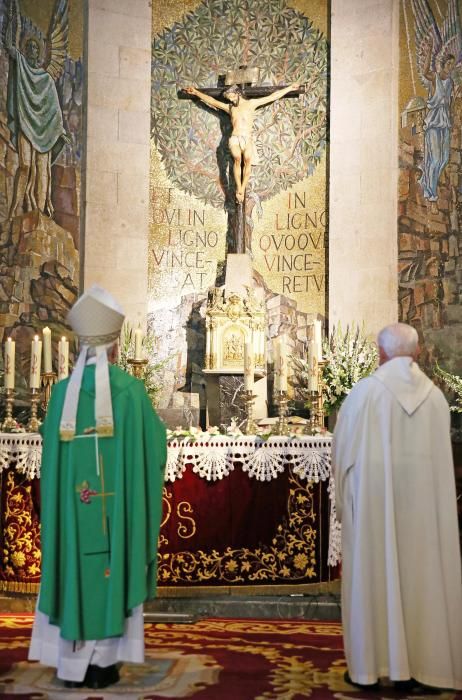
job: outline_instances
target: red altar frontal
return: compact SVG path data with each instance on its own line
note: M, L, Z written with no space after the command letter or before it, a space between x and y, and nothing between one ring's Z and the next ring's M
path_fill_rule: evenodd
M340 528L335 517L333 483L330 466L330 437L276 437L266 440L253 436L203 436L199 439L170 440L165 485L163 491L163 517L160 535L158 561L159 595L197 595L206 590L220 592L225 588L237 593L248 589L255 593L287 593L304 591L337 578L340 553ZM37 434L0 434L1 521L2 555L0 570L0 589L8 591L36 592L40 579L40 477L41 439Z

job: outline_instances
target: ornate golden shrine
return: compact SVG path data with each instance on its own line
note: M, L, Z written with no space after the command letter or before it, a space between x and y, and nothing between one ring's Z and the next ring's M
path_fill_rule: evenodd
M247 286L247 296L244 298L234 292L225 298L224 288L213 288L209 297L206 313L206 345L205 370L210 372L235 373L244 373L244 347L247 342L251 343L254 357L255 371L260 373L266 371L265 342L265 312L264 301L258 299L251 288Z

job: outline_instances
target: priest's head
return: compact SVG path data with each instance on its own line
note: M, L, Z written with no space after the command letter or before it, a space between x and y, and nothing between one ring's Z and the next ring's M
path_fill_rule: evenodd
M417 332L415 328L405 323L394 323L383 328L378 334L377 343L379 351L379 364L381 365L395 357L406 356L410 357L416 361L420 351Z

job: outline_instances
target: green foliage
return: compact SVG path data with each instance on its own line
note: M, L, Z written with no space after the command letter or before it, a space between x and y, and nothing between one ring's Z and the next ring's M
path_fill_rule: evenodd
M151 333L147 333L143 336L142 345L147 361L142 379L152 403L155 407L162 384L161 371L170 359L169 357L157 362L151 360L155 355L155 351L157 344L157 339L155 335ZM135 350L135 336L134 329L129 323L125 322L121 334L119 349L119 355L117 363L120 368L133 375L133 365L128 361L134 358Z
M462 413L462 378L458 375L450 373L444 370L437 364L434 369L434 374L445 382L446 385L454 392L456 404L451 405L451 411Z
M322 368L322 382L324 386L324 408L327 414L339 408L351 389L360 379L369 375L376 369L378 361L378 352L375 344L367 339L363 329L358 326L354 328L347 327L346 332L343 333L339 324L335 329L335 325L328 341L324 341L323 348L325 364Z

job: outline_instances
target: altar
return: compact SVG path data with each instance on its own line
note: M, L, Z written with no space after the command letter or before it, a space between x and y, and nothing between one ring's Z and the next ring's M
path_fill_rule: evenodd
M260 437L199 434L195 436L170 439L163 494L163 513L158 552L158 573L159 595L198 595L207 590L217 593L301 593L337 578L340 555L340 528L335 516L335 496L330 461L331 437L288 436ZM41 436L33 433L0 433L1 546L0 591L37 592L40 579L40 527L39 523Z

